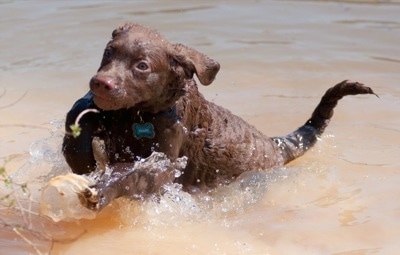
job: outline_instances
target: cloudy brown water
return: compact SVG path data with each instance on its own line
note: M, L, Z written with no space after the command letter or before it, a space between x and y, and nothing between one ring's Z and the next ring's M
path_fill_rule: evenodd
M183 43L197 49L220 62L222 68L212 86L200 88L207 98L230 109L270 136L288 134L307 119L327 88L345 79L362 82L372 87L379 97L365 96L348 97L340 101L331 124L317 146L304 156L285 167L272 172L246 175L229 187L221 188L208 196L193 197L173 189L160 203L116 201L94 220L58 223L36 216L21 218L18 209L10 212L4 204L0 208L0 230L0 254L274 254L400 254L400 160L400 1L200 1L88 1L14 1L0 0L0 158L9 172L15 172L15 180L28 180L34 184L30 188L34 198L39 194L37 186L44 183L39 177L60 169L67 170L60 154L63 118L73 103L88 90L88 81L98 68L103 49L115 27L127 21L140 23L157 29L171 41ZM15 226L21 225L36 230L33 234ZM38 207L33 201L32 211ZM9 192L3 187L0 192Z

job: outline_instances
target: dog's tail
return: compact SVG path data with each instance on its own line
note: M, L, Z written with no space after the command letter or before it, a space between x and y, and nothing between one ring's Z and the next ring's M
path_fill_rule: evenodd
M302 155L315 144L318 138L324 131L333 115L333 110L337 104L338 101L345 96L349 95L366 94L375 94L371 88L367 87L360 83L356 82L349 82L346 80L328 89L326 92L312 114L311 118L302 126L292 133L283 137L273 137L274 141L280 149L282 154L283 160L285 164L297 158Z

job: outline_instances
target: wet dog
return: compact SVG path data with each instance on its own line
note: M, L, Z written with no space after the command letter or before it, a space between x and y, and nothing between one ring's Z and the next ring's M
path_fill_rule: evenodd
M360 83L344 81L327 90L308 121L302 126L287 136L269 138L239 117L227 110L206 100L198 90L194 77L195 74L202 85L210 85L221 67L218 62L195 50L184 45L171 43L156 31L136 24L126 24L113 31L111 40L105 48L100 68L90 81L90 91L82 98L77 101L67 115L63 151L65 158L75 174L88 174L103 166L110 170L111 174L94 185L96 192L87 190L81 194L81 202L90 209L99 210L113 199L120 196L141 197L159 193L165 184L176 182L182 185L184 190L191 192L207 190L221 184L227 184L247 170L264 170L283 165L302 155L316 143L318 137L323 133L333 114L333 109L341 98L348 95L365 94L374 94L372 90ZM163 168L152 168L148 166L140 170L131 171L143 158L147 158L154 152L162 152L172 164ZM86 113L79 121L82 130L80 135L76 138L71 135L71 126L83 110L96 108L99 113ZM183 157L187 157L187 164L178 175L172 165Z

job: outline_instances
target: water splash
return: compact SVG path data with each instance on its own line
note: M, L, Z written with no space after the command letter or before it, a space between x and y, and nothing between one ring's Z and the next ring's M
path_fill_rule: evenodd
M180 222L195 221L210 221L236 215L244 210L260 201L264 196L268 189L268 184L286 177L286 172L281 168L269 172L259 171L250 171L245 173L238 177L238 179L227 186L223 185L207 193L195 195L191 195L183 191L181 185L177 184L172 184L165 187L165 193L159 197L152 197L146 200L140 201L132 201L128 199L119 200L120 208L119 212L121 216L127 224L174 225ZM63 133L62 121L53 123L53 128L50 137L39 140L33 143L30 149L31 158L23 167L14 173L14 178L30 183L31 187L35 187L34 201L40 201L40 191L52 178L62 175L70 176L71 172L62 155L61 148ZM63 212L57 211L57 220L59 220L60 213L68 214L68 210ZM161 161L154 164L162 164L158 167L164 167L165 161ZM178 177L181 173L178 169L174 175ZM74 193L74 183L69 190ZM72 206L67 201L62 206ZM88 216L83 218L93 218L93 214ZM82 218L78 215L77 219ZM135 214L140 211L139 215Z
M208 222L213 223L222 222L226 227L232 224L231 218L239 215L249 208L256 205L265 197L269 184L288 177L289 172L284 168L279 168L268 172L264 171L250 171L243 174L234 182L227 186L222 185L214 190L208 192L195 195L191 195L183 191L181 185L176 183L165 187L166 192L160 197L156 197L140 202L131 202L127 200L123 200L120 204L121 208L119 211L123 224L144 226L148 228L162 226L177 226L189 222Z

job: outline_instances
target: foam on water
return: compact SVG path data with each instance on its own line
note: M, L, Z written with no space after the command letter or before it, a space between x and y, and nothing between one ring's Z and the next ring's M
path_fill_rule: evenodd
M166 191L161 197L138 202L137 201L119 200L120 211L119 209L120 216L124 224L131 225L145 225L146 227L157 226L175 226L187 222L212 222L223 221L225 226L231 224L228 219L243 212L248 208L260 201L265 195L268 189L268 184L287 177L289 173L285 168L280 168L269 172L257 171L250 171L243 174L236 180L229 185L225 186L221 186L216 189L203 194L192 195L182 191L180 184L173 184L165 187Z

